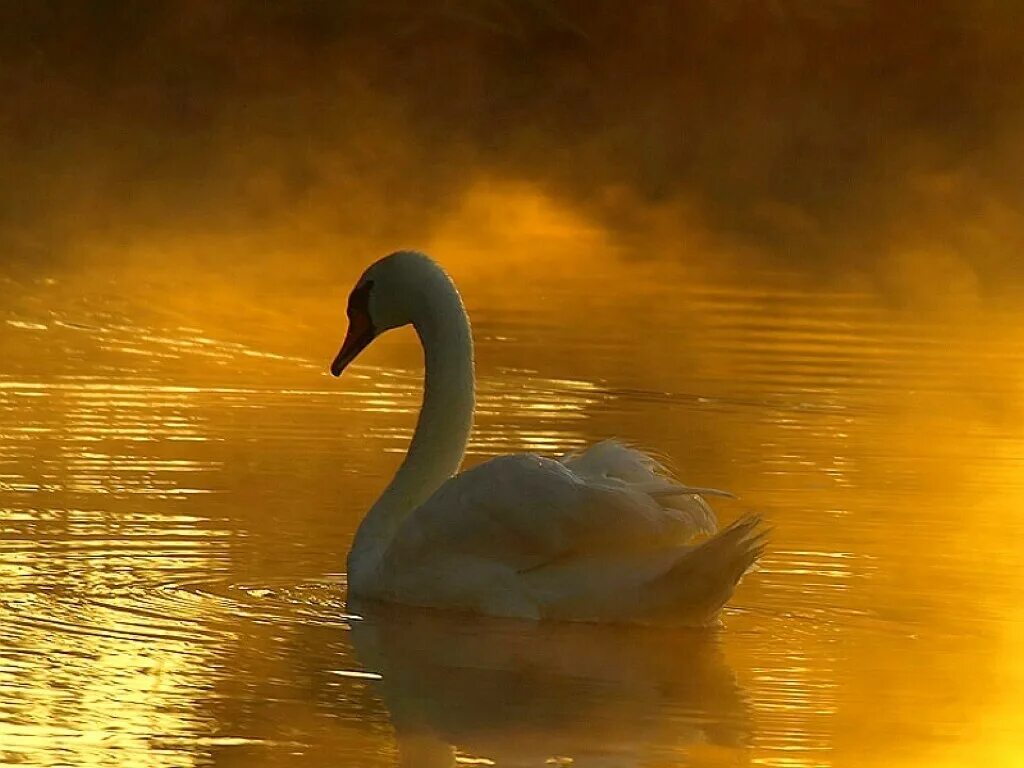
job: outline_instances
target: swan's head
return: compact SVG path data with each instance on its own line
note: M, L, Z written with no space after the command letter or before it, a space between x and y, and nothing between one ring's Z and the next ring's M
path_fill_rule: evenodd
M424 254L411 251L400 251L389 255L372 264L359 279L350 294L347 307L348 329L344 342L330 369L333 376L340 376L344 369L378 336L388 330L417 322L430 298L433 288L440 279L448 287L450 280L440 267Z

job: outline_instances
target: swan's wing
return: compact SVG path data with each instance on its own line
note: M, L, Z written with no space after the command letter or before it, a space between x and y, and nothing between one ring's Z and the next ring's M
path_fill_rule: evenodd
M502 564L518 573L563 559L603 552L620 552L662 548L684 543L694 535L696 518L708 524L701 515L706 508L713 526L713 513L688 489L678 496L680 486L652 471L636 475L628 474L626 463L620 463L618 475L599 472L598 468L611 466L594 458L601 453L623 459L633 450L622 447L617 454L602 444L580 456L563 462L526 453L499 457L453 477L402 522L389 547L388 558L406 567L441 554L447 558L468 557Z
M649 495L663 507L688 520L693 534L714 534L718 529L716 515L703 497L712 496L734 498L731 493L711 488L688 486L675 479L664 465L652 456L615 440L605 440L590 447L585 451L564 456L560 461L580 477L589 482L600 483L617 483Z

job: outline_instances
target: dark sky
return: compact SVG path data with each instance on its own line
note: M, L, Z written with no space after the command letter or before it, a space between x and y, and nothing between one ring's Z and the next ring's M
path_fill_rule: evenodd
M696 212L709 230L755 256L819 272L872 271L882 259L905 258L916 269L936 261L976 276L982 286L996 288L1017 274L1024 237L1024 4L1013 2L859 0L537 0L191 1L171 2L14 0L0 4L0 254L20 262L62 262L140 240L240 231L305 244L314 255L361 229L409 245L481 175L525 181L583 211L626 239L642 235L645 210L679 205Z

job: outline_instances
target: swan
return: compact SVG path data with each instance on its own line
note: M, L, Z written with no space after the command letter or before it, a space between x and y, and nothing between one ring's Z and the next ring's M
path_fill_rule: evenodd
M499 456L459 473L471 429L475 400L473 345L469 319L453 280L426 254L400 250L368 266L352 290L347 303L348 331L329 371L336 377L377 337L388 330L411 324L420 338L425 358L424 396L416 427L404 461L357 529L346 563L350 598L523 619L629 623L712 624L738 582L764 552L765 533L757 516L745 516L719 532L706 496L732 496L724 491L679 484L657 460L617 440L602 441L582 452L555 459L528 453Z

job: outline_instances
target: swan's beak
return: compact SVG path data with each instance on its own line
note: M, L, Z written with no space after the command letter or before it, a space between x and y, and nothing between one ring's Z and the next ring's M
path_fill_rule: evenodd
M340 376L343 371L374 338L377 334L367 313L358 313L351 316L348 330L342 346L338 354L333 361L330 368L332 375L336 377Z

